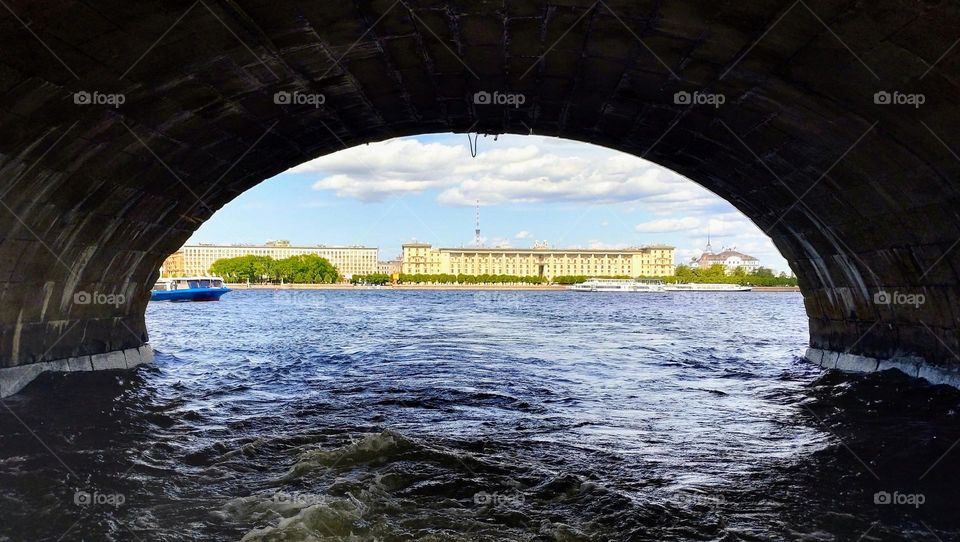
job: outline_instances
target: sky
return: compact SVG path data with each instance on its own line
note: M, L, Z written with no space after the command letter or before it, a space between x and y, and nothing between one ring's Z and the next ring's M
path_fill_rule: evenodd
M789 273L789 267L766 235L729 203L685 177L643 159L606 148L558 138L510 135L479 137L476 157L472 157L466 134L439 134L400 138L358 146L306 162L255 186L222 208L191 237L189 243L259 243L282 238L298 245L362 245L379 247L382 261L399 255L402 244L414 240L448 248L473 245L477 204L479 200L481 237L485 246L530 247L539 240L555 248L622 248L652 244L675 245L678 265L702 253L709 232L714 250L729 246L758 258L764 266Z

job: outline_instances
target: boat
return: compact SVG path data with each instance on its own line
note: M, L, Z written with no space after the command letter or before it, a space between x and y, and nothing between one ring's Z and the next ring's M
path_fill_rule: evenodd
M164 278L159 280L151 291L151 301L172 301L176 302L199 301L218 301L222 295L232 290L224 286L223 278L216 277L177 277L175 278Z
M665 291L664 282L658 279L613 279L591 278L583 282L569 287L571 290L583 292L661 292Z
M742 292L751 291L753 287L734 284L704 283L678 283L665 285L665 290L669 292Z

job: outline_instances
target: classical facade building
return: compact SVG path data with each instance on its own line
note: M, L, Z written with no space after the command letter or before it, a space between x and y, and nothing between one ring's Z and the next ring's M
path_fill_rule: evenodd
M268 256L277 260L297 255L314 254L329 260L346 279L355 274L369 274L376 273L378 269L378 248L355 246L293 246L287 241L272 241L262 245L220 245L208 244L186 245L165 260L162 270L165 276L173 276L167 269L177 269L181 275L207 275L210 267L217 259L252 255L259 256Z
M527 249L513 248L435 248L425 243L403 244L402 272L406 274L442 274L538 276L548 278L563 276L668 276L674 274L674 246L656 245L617 250L571 249L551 249L545 246Z
M184 259L182 251L178 251L166 258L160 269L161 278L178 277L182 277L186 276L184 268Z
M712 247L708 241L707 245L700 257L692 261L692 266L702 269L707 269L714 265L718 264L723 265L727 274L731 273L738 267L742 268L749 273L756 271L761 266L759 260L754 257L735 250L731 248L725 248L717 253L713 252Z

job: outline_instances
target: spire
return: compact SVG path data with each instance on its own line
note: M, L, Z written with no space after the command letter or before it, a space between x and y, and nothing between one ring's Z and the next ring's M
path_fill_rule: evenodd
M711 254L714 252L713 251L710 239L710 235L709 224L708 225L708 229L707 233L708 237L706 246L704 250L704 253Z
M475 239L474 243L478 248L482 245L480 225L480 211L479 200L476 200L476 212L475 235Z

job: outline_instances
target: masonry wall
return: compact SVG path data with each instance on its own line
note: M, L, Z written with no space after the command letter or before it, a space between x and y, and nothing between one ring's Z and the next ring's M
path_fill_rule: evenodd
M956 105L960 53L951 50L960 22L960 7L950 2L775 2L729 3L689 1L534 2L322 3L301 1L173 3L156 0L120 3L10 0L11 16L0 20L0 366L9 368L138 348L149 340L142 316L160 263L221 206L260 181L314 157L350 146L409 134L470 131L560 136L620 149L681 172L731 202L770 235L800 278L814 348L885 359L907 356L950 371L957 366L958 332L960 109ZM483 92L524 97L520 105L488 103ZM900 302L907 295L923 295L923 304Z

